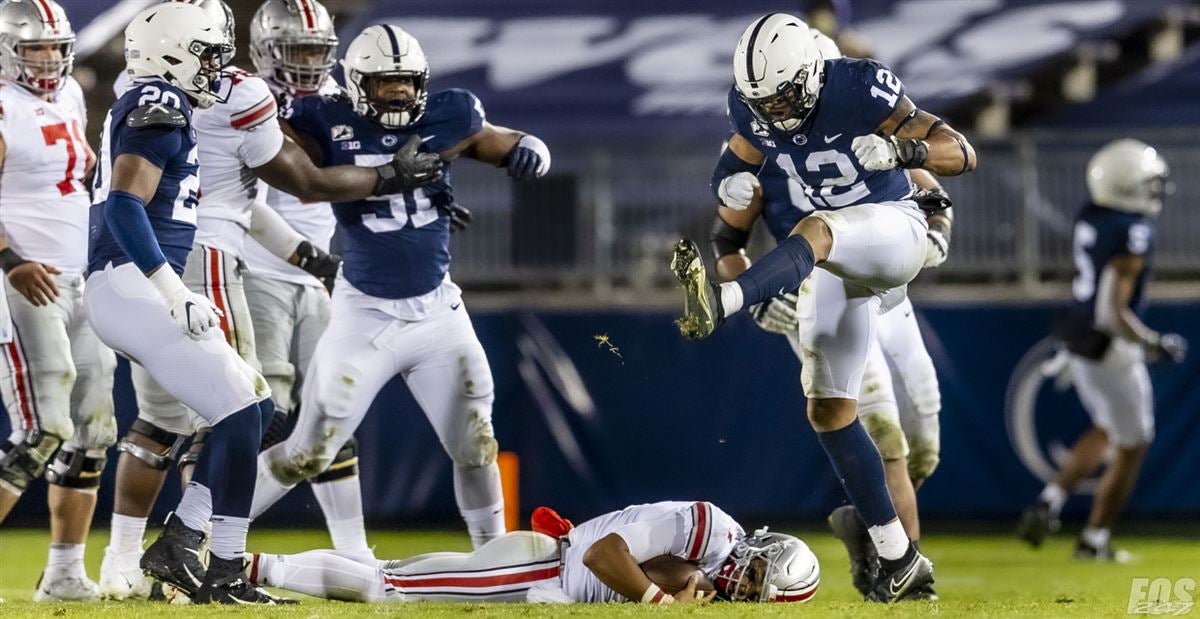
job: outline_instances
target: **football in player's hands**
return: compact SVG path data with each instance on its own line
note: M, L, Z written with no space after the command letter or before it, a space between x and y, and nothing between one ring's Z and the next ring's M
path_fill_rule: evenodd
M699 574L699 580L696 587L696 592L704 592L715 591L715 587L710 579L700 571L697 564L673 555L662 555L646 561L640 565L647 577L664 591L672 595L676 594L687 586L690 577L694 574Z

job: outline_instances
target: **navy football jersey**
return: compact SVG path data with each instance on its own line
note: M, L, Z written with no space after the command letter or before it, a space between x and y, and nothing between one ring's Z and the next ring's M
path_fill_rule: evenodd
M1122 255L1141 255L1145 261L1144 267L1137 280L1128 306L1139 314L1143 308L1143 294L1145 285L1150 276L1154 247L1155 221L1146 215L1109 209L1087 203L1080 211L1076 219L1073 241L1073 254L1077 273L1072 285L1073 304L1072 315L1095 323L1095 301L1098 294L1111 294L1101 290L1100 280L1105 268L1113 258Z
M162 80L152 79L137 82L114 102L106 117L101 139L100 157L93 184L93 205L90 210L89 239L89 273L101 270L109 263L120 265L132 261L114 238L104 215L104 204L110 190L112 165L119 155L128 153L143 157L163 171L156 193L146 205L147 214L158 243L169 264L177 273L182 274L187 256L191 249L196 228L196 210L199 189L197 144L192 122L192 107L184 92ZM147 105L163 105L179 110L187 121L183 127L162 126L129 127L127 118L135 109Z
M877 203L904 199L911 194L911 181L906 170L869 171L861 166L851 148L853 138L874 133L905 95L902 83L887 67L874 60L842 58L825 61L824 81L815 107L803 125L794 134L780 132L756 120L739 96L735 87L731 87L728 98L729 112L733 129L763 153L768 159L802 185L808 198L816 209L829 210L865 203Z
M814 207L808 198L804 188L797 180L793 179L772 160L768 160L757 175L762 191L762 211L761 216L769 232L776 241L780 241L787 237L802 218L813 211Z
M440 285L450 266L448 207L452 202L449 163L439 181L402 194L356 201L332 204L337 223L336 237L343 256L343 275L356 289L375 297L393 299L414 297L430 292ZM306 96L293 101L283 116L295 131L313 137L321 147L322 166L350 164L370 167L388 162L413 134L421 135L423 152L441 152L449 149L480 130L486 117L478 99L466 90L452 89L430 94L423 117L407 128L389 129L355 112L352 102L341 96Z

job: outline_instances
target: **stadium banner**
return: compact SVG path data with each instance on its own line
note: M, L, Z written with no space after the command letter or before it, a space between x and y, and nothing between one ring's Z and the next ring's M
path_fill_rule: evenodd
M769 0L661 0L654 2L579 0L552 3L545 0L411 0L403 3L369 2L363 12L337 23L343 49L367 25L384 22L397 24L418 38L430 62L432 88L468 88L480 97L493 122L556 137L608 135L668 137L680 133L716 133L726 128L726 94L732 82L732 54L739 36L758 16L779 10L804 15L808 2ZM997 83L1024 78L1050 60L1084 43L1135 28L1180 0L1060 0L997 0L949 3L944 0L857 0L837 3L837 21L852 24L875 57L889 65L905 83L908 94L924 108L939 113Z
M550 505L578 520L637 501L708 498L735 514L801 519L821 517L845 499L806 418L797 361L783 337L761 331L743 313L701 343L680 338L667 311L607 310L603 311L481 311L473 314L476 330L488 354L496 384L494 421L501 448L519 455L521 506L526 515L537 505ZM1054 353L1046 338L1055 310L1050 304L919 306L918 317L941 380L941 465L920 492L923 515L1009 518L1032 499L1088 421L1071 389L1044 375L1042 363ZM386 387L357 433L367 518L374 527L420 521L457 523L449 461L426 420L399 379ZM1200 493L1195 490L1194 471L1200 468L1200 382L1200 354L1193 352L1184 365L1152 368L1158 430L1129 509L1134 515L1161 518L1200 514ZM1146 317L1149 324L1200 343L1200 302L1155 305ZM320 523L319 509L304 485L262 518L264 524ZM137 415L126 363L121 362L115 395L122 434ZM12 516L26 525L45 522L44 484L37 483ZM116 452L113 448L100 494L100 514L110 511ZM178 498L177 483L173 478L158 507L162 515ZM1086 501L1075 499L1068 511L1086 508Z

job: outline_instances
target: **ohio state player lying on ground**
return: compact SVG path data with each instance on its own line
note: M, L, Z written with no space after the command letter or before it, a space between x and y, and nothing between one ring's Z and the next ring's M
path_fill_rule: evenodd
M365 566L328 549L291 555L256 554L247 567L249 579L255 583L331 599L372 602L452 601L595 603L637 601L659 604L705 602L715 597L737 601L807 602L815 593L820 579L817 559L800 539L763 528L748 536L741 526L723 511L708 502L662 502L631 506L593 518L576 527L548 508L540 507L533 514L533 531L510 532L469 553L439 552Z

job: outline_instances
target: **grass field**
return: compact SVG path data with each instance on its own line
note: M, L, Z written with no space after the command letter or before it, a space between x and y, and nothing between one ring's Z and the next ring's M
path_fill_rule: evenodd
M556 607L526 605L426 604L400 606L349 604L305 598L300 606L253 610L254 616L302 618L371 616L442 617L469 615L511 617L626 616L637 614L706 616L907 617L989 617L993 616L1080 617L1125 616L1133 577L1200 578L1200 538L1193 533L1174 536L1128 536L1120 538L1121 545L1133 553L1134 562L1124 565L1078 564L1069 558L1073 540L1066 535L1053 540L1038 552L1027 548L1010 536L978 534L928 535L921 548L934 559L941 602L915 602L883 607L861 603L849 583L847 560L839 543L828 534L794 530L808 542L822 563L822 585L816 598L804 607L713 604L703 608L662 609L631 605ZM236 608L173 606L160 603L34 604L29 600L45 557L47 538L45 531L0 530L0 598L0 617L79 617L228 616L247 612ZM370 535L380 558L395 558L436 550L467 550L468 543L462 533L422 532L377 532ZM251 536L250 549L272 552L292 552L328 545L324 532L290 531L255 531ZM96 579L107 532L93 534L87 553L88 572ZM1200 618L1200 611L1192 610L1189 614Z

